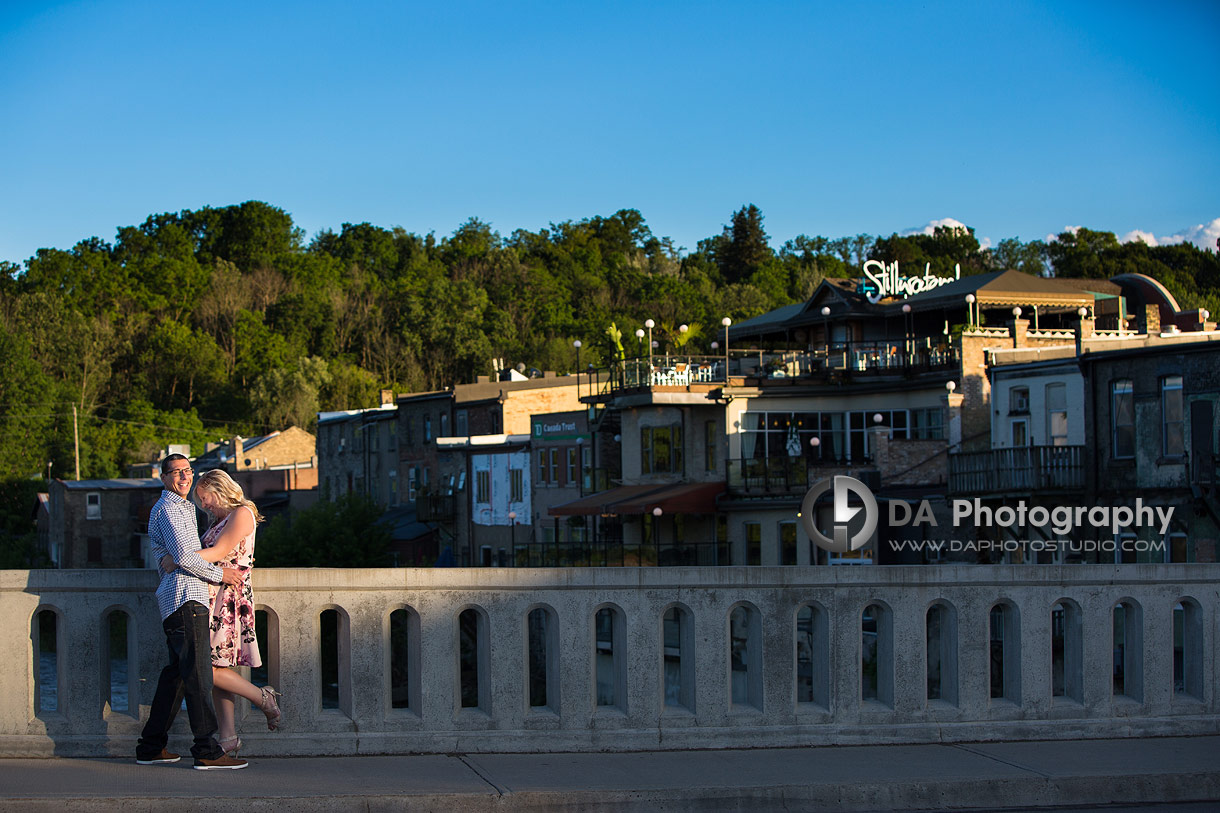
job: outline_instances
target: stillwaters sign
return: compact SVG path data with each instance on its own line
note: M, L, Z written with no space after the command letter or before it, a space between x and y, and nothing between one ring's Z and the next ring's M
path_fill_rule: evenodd
M908 277L900 275L897 261L887 264L873 259L863 263L863 272L868 281L866 292L868 300L875 304L888 297L909 297L955 281L960 279L960 264L955 264L955 276L951 277L934 276L930 274L930 263L926 264L924 276L920 277ZM868 290L870 284L874 291Z

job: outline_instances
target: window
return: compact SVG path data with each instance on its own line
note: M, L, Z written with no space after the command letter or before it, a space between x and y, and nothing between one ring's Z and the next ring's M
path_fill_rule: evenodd
M795 522L786 521L779 523L780 555L780 565L797 565L797 528Z
M424 442L432 442L432 423L431 416L424 416L423 421L423 436Z
M550 482L549 475L549 470L547 462L548 458L546 449L542 449L537 452L538 470L538 480L540 484L546 484Z
M641 427L641 473L682 472L682 433L680 425L675 424L667 426Z
M456 432L458 437L464 437L468 435L468 419L466 410L459 410L456 415Z
M1133 388L1131 380L1117 380L1112 383L1111 412L1112 442L1112 453L1115 458L1133 458L1135 451L1135 424Z
M1183 415L1183 376L1174 376L1166 376L1161 379L1162 439L1162 457L1182 457L1184 452Z
M369 448L371 452L379 452L381 428L380 424L373 424L368 427L367 431L369 435Z
M566 450L566 484L570 486L578 483L578 467L579 463L578 452L578 447L568 447Z
M1010 391L1010 414L1021 414L1029 412L1029 387L1021 386L1023 387L1013 387Z
M476 495L475 499L476 503L485 504L490 503L490 471L486 470L480 470L476 472Z
M942 410L937 407L912 410L912 438L923 440L943 438L943 425Z
M408 481L407 485L408 491L407 497L409 501L415 501L418 487L417 474L418 470L415 466L408 468Z
M547 450L549 463L549 482L553 485L559 485L559 450L556 446Z
M1011 446L1015 448L1023 447L1029 445L1028 422L1025 418L1011 420Z
M95 492L86 494L86 519L101 519L101 506L100 493Z
M716 471L718 463L717 458L718 435L716 421L707 421L705 424L705 435L704 439L705 449L705 471Z
M523 502L523 469L510 469L510 501L514 503Z
M1062 383L1047 384L1045 393L1047 416L1047 441L1049 445L1056 446L1067 445L1067 422L1066 385Z
M747 550L747 565L761 565L761 524L757 522L745 522Z
M449 437L449 432L448 421L449 417L445 412L440 415L440 437Z

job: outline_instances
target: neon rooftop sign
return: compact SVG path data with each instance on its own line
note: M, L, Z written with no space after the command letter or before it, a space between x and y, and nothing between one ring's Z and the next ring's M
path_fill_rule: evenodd
M899 274L897 260L887 265L879 261L869 260L863 264L863 273L876 291L866 292L869 301L875 304L886 298L893 297L906 298L953 282L960 278L960 264L955 264L955 277L939 277L930 274L930 262L925 267L925 274L921 277L907 277Z

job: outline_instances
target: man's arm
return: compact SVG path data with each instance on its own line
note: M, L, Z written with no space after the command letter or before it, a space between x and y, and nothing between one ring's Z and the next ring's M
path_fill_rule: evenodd
M199 555L200 545L193 507L189 503L167 506L158 518L158 542L183 570L203 580L213 583L220 583L224 580L222 568L204 561Z

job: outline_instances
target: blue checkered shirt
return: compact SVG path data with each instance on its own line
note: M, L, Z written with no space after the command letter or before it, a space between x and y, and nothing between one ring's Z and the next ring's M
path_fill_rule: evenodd
M156 593L161 616L163 621L188 601L196 601L206 607L210 604L208 582L218 583L222 582L222 568L203 560L198 554L201 547L195 509L193 503L166 489L150 513L149 528L153 561L158 562L168 552L179 566L169 574L162 574Z

